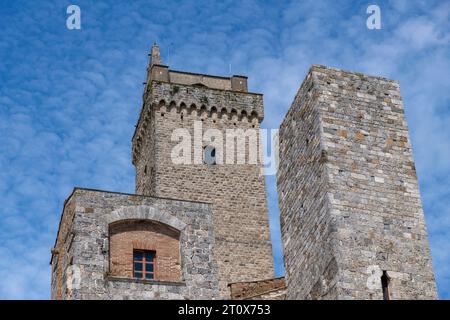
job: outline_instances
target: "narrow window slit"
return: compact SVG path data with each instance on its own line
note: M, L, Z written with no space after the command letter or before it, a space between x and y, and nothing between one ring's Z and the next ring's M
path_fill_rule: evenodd
M383 300L390 300L390 296L389 287L390 279L388 275L386 270L383 270L383 273L381 277L381 281L383 294Z

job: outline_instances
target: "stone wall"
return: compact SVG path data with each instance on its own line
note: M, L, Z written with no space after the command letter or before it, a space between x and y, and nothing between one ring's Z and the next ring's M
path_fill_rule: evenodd
M75 203L71 195L64 203L64 207L61 216L57 235L54 247L51 252L52 254L50 263L52 272L51 283L51 299L61 299L66 295L63 283L67 283L67 269L68 271L73 260L73 246L72 246L74 235L72 231L75 208Z
M136 168L136 192L151 195L180 199L209 202L213 204L213 216L215 235L215 255L218 261L220 286L224 297L229 297L227 284L231 282L269 278L273 276L273 261L269 230L265 183L260 159L255 163L207 165L202 164L202 147L211 144L204 140L198 154L194 150L194 138L191 142L193 153L191 159L198 161L198 164L173 164L171 156L172 150L180 141L172 141L172 135L175 129L184 128L193 139L195 122L201 125L200 135L209 129L217 129L225 138L227 129L253 130L257 139L251 146L259 145L259 122L263 119L262 95L240 92L235 92L191 86L176 85L163 82L153 81L133 139L133 162ZM236 153L248 155L249 139L239 147ZM224 160L227 153L223 150Z
M437 297L426 230L408 132L398 82L383 78L318 66L313 66L308 74L282 124L280 131L280 167L278 173L278 184L288 299L383 299L383 292L381 282L383 271L390 277L389 294L391 299L428 299Z
M335 245L327 196L328 181L325 170L325 155L321 145L320 118L316 103L317 95L313 91L313 82L309 75L302 85L280 128L279 134L280 148L280 161L277 176L280 212L280 221L284 251L284 260L288 299L305 299L319 279L327 285L328 289L324 298L336 298L334 289L338 277L334 259Z
M52 258L52 268L55 272L52 278L52 299L213 299L219 297L217 274L217 264L214 258L214 234L212 220L211 204L183 201L83 189L76 189L66 203L61 225ZM115 276L111 273L110 262L110 250L115 249L109 246L109 227L114 224L128 220L137 221L149 221L166 226L180 233L179 249L181 260L181 277L180 281L148 280L135 279L125 276ZM68 248L64 239L70 236L70 248Z

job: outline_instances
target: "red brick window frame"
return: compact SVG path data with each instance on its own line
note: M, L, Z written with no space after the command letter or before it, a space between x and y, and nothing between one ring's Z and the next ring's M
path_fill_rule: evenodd
M149 250L133 249L133 277L138 279L151 280L156 280L156 251Z
M145 275L138 272L136 276L134 265L134 250L146 251L151 251L155 252L154 268L154 279L160 281L165 281L178 282L183 280L182 275L180 243L180 231L162 223L151 220L133 220L121 220L109 225L109 276L113 277L122 278L145 279Z

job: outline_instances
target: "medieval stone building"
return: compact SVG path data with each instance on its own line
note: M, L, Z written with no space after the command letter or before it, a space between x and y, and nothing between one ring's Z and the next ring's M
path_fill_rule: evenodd
M141 111L132 142L132 161L136 169L136 194L131 194L76 188L65 202L51 261L52 272L51 299L380 299L437 298L424 220L398 82L319 66L311 68L280 128L280 163L278 183L286 278L274 278L266 195L260 150L259 126L263 118L262 94L248 92L246 76L223 77L175 71L162 64L158 46L153 45Z

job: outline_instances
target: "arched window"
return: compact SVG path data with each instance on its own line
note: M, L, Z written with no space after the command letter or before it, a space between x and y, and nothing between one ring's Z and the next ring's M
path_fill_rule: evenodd
M122 277L146 280L171 281L181 281L180 248L180 232L169 226L155 221L147 220L123 220L111 224L109 228L110 240L110 275L114 277Z

